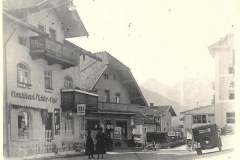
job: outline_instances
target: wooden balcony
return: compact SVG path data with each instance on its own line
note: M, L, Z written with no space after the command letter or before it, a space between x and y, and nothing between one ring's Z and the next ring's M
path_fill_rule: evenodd
M122 114L124 113L129 114L136 114L136 112L140 112L139 111L143 106L136 105L134 104L128 104L114 103L98 102L98 111L103 112L112 112Z
M63 69L78 65L79 63L79 53L71 47L67 45L50 39L50 38L39 36L32 36L34 37L30 37L30 54L33 59L37 59L42 58L48 61L48 64L59 64L61 65Z

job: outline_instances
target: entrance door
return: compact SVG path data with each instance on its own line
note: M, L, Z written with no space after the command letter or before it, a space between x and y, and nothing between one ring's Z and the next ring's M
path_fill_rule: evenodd
M48 142L49 141L53 139L53 113L47 113L47 119L45 129L45 138Z
M117 127L121 127L122 131L121 129L122 135L122 137L125 139L127 139L127 121L123 120L119 121L116 121L116 125Z

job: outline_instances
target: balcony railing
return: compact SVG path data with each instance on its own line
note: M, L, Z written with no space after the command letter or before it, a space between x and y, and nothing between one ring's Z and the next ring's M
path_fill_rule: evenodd
M62 65L63 68L67 68L73 66L75 66L79 64L79 59L77 51L70 47L65 44L52 40L50 38L39 36L32 36L34 37L30 37L30 55L31 55L33 59L44 58L48 61L49 64L54 64L56 63Z

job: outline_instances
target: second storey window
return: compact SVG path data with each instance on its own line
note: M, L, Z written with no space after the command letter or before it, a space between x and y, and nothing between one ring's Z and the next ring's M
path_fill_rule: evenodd
M65 76L64 79L64 88L73 88L73 82L72 77L68 76Z
M52 89L52 71L44 71L44 75L45 85L45 89Z
M28 88L31 86L31 82L30 71L29 67L25 64L23 63L19 63L17 66L17 85L21 87Z
M110 91L109 90L105 90L105 92L106 102L110 102Z

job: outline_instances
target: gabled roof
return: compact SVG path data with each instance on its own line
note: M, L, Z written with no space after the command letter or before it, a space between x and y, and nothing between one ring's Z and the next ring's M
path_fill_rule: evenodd
M220 39L220 40L208 47L210 53L214 58L215 54L214 50L217 49L230 49L233 45L233 34L230 33L228 34L224 37Z
M208 105L206 106L202 106L195 108L191 109L181 112L181 114L199 114L203 113L212 114L214 113L214 106L212 105Z
M4 5L4 10L16 17L27 20L26 19L27 14L35 13L40 11L43 10L51 10L55 12L57 16L60 20L64 30L64 34L65 38L79 37L82 36L88 36L88 33L74 6L69 0L22 0L18 3L14 0L8 0ZM16 3L18 4L17 6Z
M147 106L147 103L138 85L131 72L129 68L107 52L100 52L94 54L103 60L100 62L95 61L97 60L89 60L82 63L80 71L80 88L87 90L93 90L102 75L108 68L113 69L117 71L120 77L122 82L124 81L127 89L129 93L131 101L136 104Z
M156 111L161 114L165 113L166 112L170 112L171 114L171 116L176 116L176 114L172 106L168 105L166 106L156 106L148 107L148 109L146 111L146 115L153 115L153 117L156 113L154 112Z

